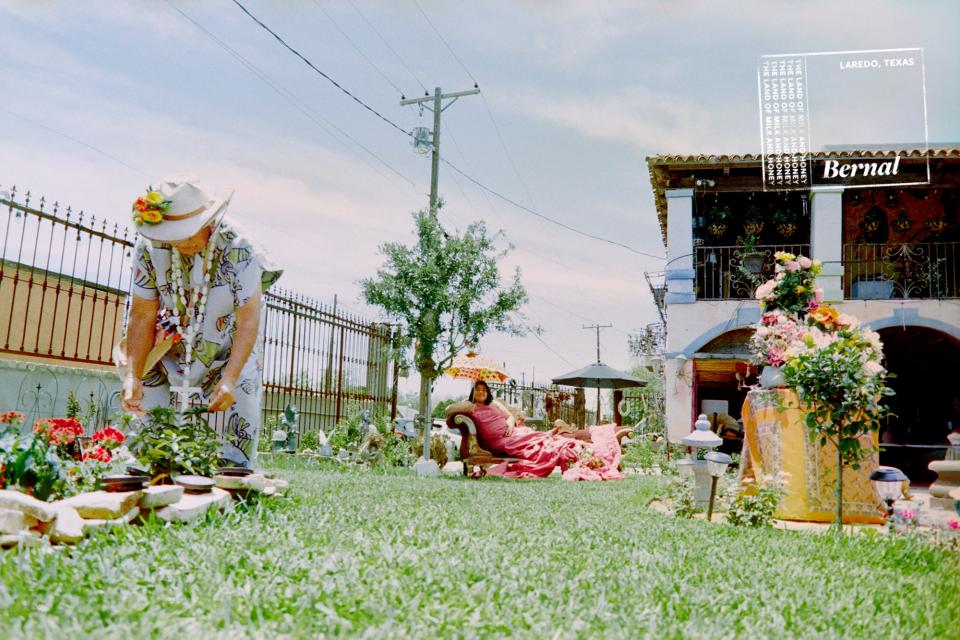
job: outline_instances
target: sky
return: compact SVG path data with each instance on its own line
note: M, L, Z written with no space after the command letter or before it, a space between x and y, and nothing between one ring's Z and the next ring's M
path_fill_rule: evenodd
M929 141L960 141L960 3L951 1L700 2L679 0L532 0L453 2L415 0L240 0L244 7L306 57L318 70L309 68L248 17L233 0L0 1L0 5L0 191L14 185L116 222L127 222L130 203L149 184L168 174L190 173L212 187L236 189L230 212L286 270L280 286L376 318L378 311L363 304L358 283L384 261L377 248L386 241L412 242L411 212L427 207L430 177L429 157L413 153L409 138L340 91L318 69L402 129L432 125L432 114L398 102L441 86L446 93L480 87L482 95L462 97L442 114L441 155L490 189L567 226L629 246L633 251L566 230L509 204L441 165L442 224L457 230L480 219L515 247L502 263L505 276L519 266L531 301L523 310L529 324L543 327L541 337L485 336L478 349L506 366L518 380L541 382L596 360L596 335L582 325L613 324L601 333L602 359L613 367L630 368L627 334L659 319L642 274L662 270L664 253L645 158L660 153L759 153L757 59L768 54L923 47ZM466 382L443 380L435 387L438 397L464 393ZM418 385L414 376L402 383L406 391Z

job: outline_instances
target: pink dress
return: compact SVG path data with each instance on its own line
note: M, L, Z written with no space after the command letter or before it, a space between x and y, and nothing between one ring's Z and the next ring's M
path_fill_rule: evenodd
M516 426L508 436L509 425L503 413L492 405L477 405L471 414L477 428L481 446L521 459L517 462L496 464L487 470L487 474L513 478L540 478L548 476L556 466L560 466L565 480L607 480L624 478L618 468L621 456L621 449L615 437L616 425L612 424L593 426L589 427L592 443L536 431L526 426Z

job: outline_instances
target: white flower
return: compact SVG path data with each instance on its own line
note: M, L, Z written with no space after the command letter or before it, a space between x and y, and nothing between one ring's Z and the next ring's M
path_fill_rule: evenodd
M882 352L882 343L878 333L872 330L868 329L862 329L861 332L864 339L869 342L872 348L878 352Z
M861 373L868 377L873 377L883 373L884 369L878 362L870 360L862 365L861 369Z
M763 284L758 287L755 293L755 298L758 300L762 300L772 293L776 287L776 280L768 280Z
M855 328L859 326L859 321L854 315L840 313L837 319L838 324L850 327L851 328Z

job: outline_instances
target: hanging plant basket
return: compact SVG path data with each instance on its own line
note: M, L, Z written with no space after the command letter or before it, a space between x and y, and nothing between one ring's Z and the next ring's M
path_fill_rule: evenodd
M764 222L747 222L744 226L744 230L747 235L759 236L763 230L764 226Z
M798 228L797 224L788 222L787 222L777 224L775 228L780 236L784 238L790 238L797 232Z
M913 220L907 215L906 211L902 211L897 217L892 220L891 225L897 233L906 233L912 226Z
M928 219L924 221L924 227L930 231L936 233L938 233L946 229L947 225L946 221L942 219Z
M725 223L714 223L707 226L708 231L713 237L717 238L721 238L725 236L728 230L728 225Z
M887 212L875 206L868 210L860 222L859 226L864 235L864 239L868 242L873 243L880 243L886 241L887 231Z

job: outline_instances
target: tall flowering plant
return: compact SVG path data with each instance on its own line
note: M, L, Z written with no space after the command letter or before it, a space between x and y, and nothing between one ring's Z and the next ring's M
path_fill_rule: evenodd
M860 327L855 317L840 313L833 307L823 304L824 294L816 285L816 277L820 272L820 263L803 256L778 251L774 278L759 286L755 294L763 313L750 342L756 362L782 368L787 384L795 388L800 399L807 406L806 424L822 447L832 442L837 451L836 521L842 523L842 473L844 467L858 468L867 452L861 443L861 436L878 431L882 417L888 412L881 400L894 392L886 386L887 373L882 364L882 344L876 332Z
M775 276L757 288L755 296L764 312L751 340L750 346L756 363L779 367L785 364L787 350L802 334L805 317L823 303L823 290L817 287L815 280L821 269L820 263L804 256L799 256L786 252L777 252L774 256L776 260Z

